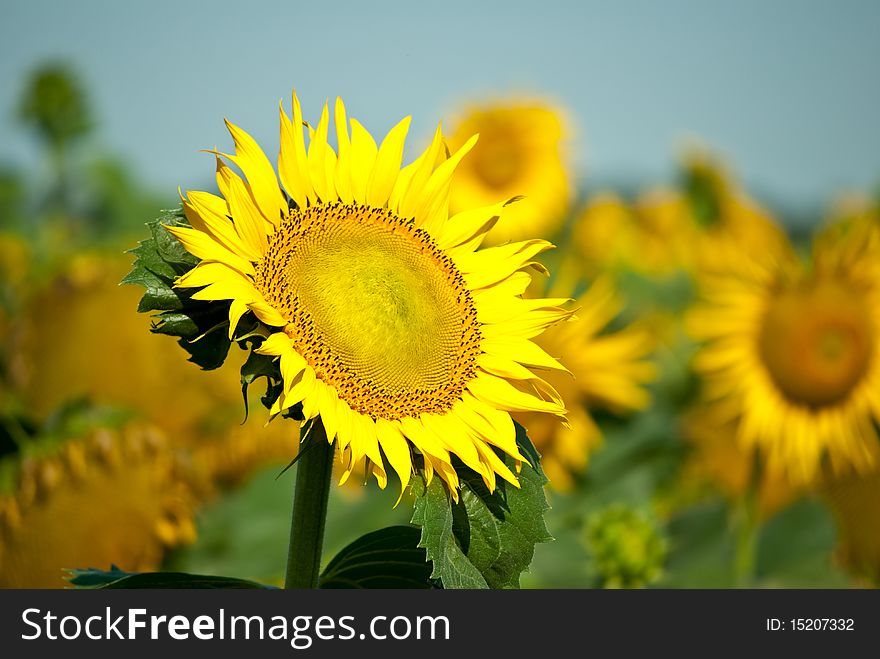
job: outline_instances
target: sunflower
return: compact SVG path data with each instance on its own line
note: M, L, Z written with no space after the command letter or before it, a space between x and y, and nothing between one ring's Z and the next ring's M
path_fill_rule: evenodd
M63 570L80 567L109 569L112 564L129 571L157 570L166 549L193 541L195 537L193 517L195 505L194 482L185 464L171 452L163 435L151 427L131 425L118 432L100 428L85 439L69 440L57 451L38 457L24 459L15 493L0 496L0 588L59 588L65 586Z
M874 424L880 419L880 363L876 349L880 333L880 275L874 258L857 241L816 239L810 263L798 258L766 258L740 253L740 264L730 273L703 277L704 302L689 319L690 331L698 339L706 342L695 358L694 367L704 377L707 399L717 402L719 418L738 422L737 437L745 449L758 448L769 469L783 471L795 485L814 483L825 460L836 474L851 468L864 472L877 462L879 445Z
M130 266L130 258L119 249L117 256L93 252L82 253L59 266L59 271L45 284L34 289L20 314L11 321L17 328L11 337L11 369L12 383L25 408L33 414L43 418L73 399L86 398L95 403L123 407L137 413L160 428L177 442L195 443L201 438L222 433L229 426L240 422L239 371L231 365L205 375L195 365L179 360L179 349L172 338L151 336L147 319L131 312L138 306L139 294L132 286L119 286L118 281ZM131 373L139 374L134 384Z
M506 202L449 215L449 189L455 169L477 142L476 135L448 156L439 125L429 146L412 164L400 169L409 117L396 124L379 146L358 121L347 121L344 104L337 98L334 115L338 152L327 143L330 116L326 105L306 144L300 103L294 93L292 121L282 107L278 177L260 147L246 132L227 121L237 152L233 155L217 154L217 180L222 196L188 191L183 208L192 227L167 227L201 263L176 281L178 287L201 287L192 298L211 301L228 300L231 338L244 314L252 312L266 328L266 338L257 351L279 359L284 388L269 412L275 415L300 404L305 423L319 416L329 442L336 441L345 479L362 465L385 488L389 464L406 487L418 453L428 480L437 472L457 498L458 477L451 461L454 454L494 489L497 475L515 485L519 482L494 449L521 461L510 411L539 411L564 418L565 410L559 394L530 369L563 370L562 365L530 340L570 314L555 299L523 299L534 257L552 246L543 239L478 250L483 238L505 209ZM242 170L246 182L227 165L224 158Z
M450 138L450 145L457 148L466 144L473 134L480 134L480 139L469 158L462 162L452 186L450 198L451 209L455 212L478 206L494 204L500 200L522 195L524 199L506 211L502 219L489 234L488 240L497 243L539 235L551 236L559 230L573 197L573 187L564 147L567 136L566 121L560 111L544 103L509 100L471 107L457 123Z
M620 414L642 409L648 405L650 398L643 385L653 380L656 374L654 365L648 360L653 347L650 335L641 327L632 326L613 332L607 331L607 325L620 313L621 305L609 279L597 279L578 300L576 318L549 329L536 340L546 353L558 356L571 371L548 374L547 380L566 400L570 408L568 415L569 425L565 427L544 415L528 412L516 413L516 418L527 430L531 439L542 455L542 466L553 487L560 490L570 489L573 485L572 473L580 472L587 466L590 454L602 443L602 432L588 411L589 407L601 407Z
M692 268L693 245L698 229L692 220L687 200L676 191L658 188L643 193L632 205L614 193L601 193L592 198L577 216L573 233L574 254L581 261L585 274L594 276L606 270L629 270L656 277L669 277L679 270Z
M611 193L601 193L592 198L576 217L572 234L574 252L586 274L593 276L604 270L628 270L656 278L667 278L681 271L692 274L702 271L722 270L729 264L736 264L740 251L758 243L765 253L782 253L787 246L785 236L770 214L749 196L717 159L702 151L691 151L686 154L681 165L683 183L680 189L661 187L649 189L630 203Z
M860 194L849 194L843 196L836 201L832 207L829 220L821 233L829 240L845 241L851 244L857 244L867 251L880 252L880 198L873 199Z

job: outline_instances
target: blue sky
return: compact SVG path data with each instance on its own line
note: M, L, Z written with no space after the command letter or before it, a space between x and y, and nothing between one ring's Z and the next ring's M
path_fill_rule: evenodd
M676 150L692 135L723 152L750 186L768 198L796 209L824 204L840 189L866 189L880 183L880 38L880 2L745 1L737 2L557 1L337 2L167 2L142 2L17 0L6 5L0 31L0 161L35 165L33 143L15 125L13 112L25 72L46 58L63 58L77 67L91 92L100 124L99 143L129 160L137 174L159 190L204 186L214 166L198 149L231 146L221 120L225 115L251 132L273 155L277 150L277 103L296 87L308 116L316 118L324 99L342 95L350 112L375 133L383 133L405 114L414 115L411 145L423 143L438 119L451 116L459 103L470 98L516 92L544 95L567 108L577 131L573 145L579 174L587 180L662 180L671 176Z

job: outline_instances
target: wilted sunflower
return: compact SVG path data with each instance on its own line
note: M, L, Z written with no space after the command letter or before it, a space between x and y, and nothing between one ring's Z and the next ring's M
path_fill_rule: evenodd
M539 235L551 236L559 229L573 198L573 187L565 150L566 122L561 112L542 102L507 100L471 107L457 123L450 138L450 145L457 148L466 144L473 134L480 134L480 140L469 157L462 162L452 186L450 204L453 212L496 203L500 200L522 195L525 199L506 210L502 219L489 234L488 241L498 243Z
M551 417L530 412L522 412L515 414L542 455L542 466L554 488L562 490L569 489L573 484L572 474L582 471L587 465L590 455L602 442L602 433L587 408L600 407L620 414L645 408L651 400L643 385L655 378L655 367L648 359L653 347L651 336L642 328L632 326L613 332L607 331L608 324L620 313L621 305L609 279L599 279L577 301L576 317L568 322L557 324L535 340L548 354L557 355L571 373L559 372L547 374L547 381L567 400L569 427L564 427Z
M718 403L722 419L738 420L737 436L745 448L757 447L770 469L783 470L795 485L814 482L825 459L837 474L851 467L864 472L877 462L879 444L874 424L880 419L880 356L877 349L880 336L880 273L873 258L855 241L816 240L810 264L796 259L750 259L747 253L740 254L740 265L733 274L706 277L703 282L704 303L689 320L693 336L706 342L695 358L695 368L704 378L707 398Z
M27 458L21 466L18 485L14 493L0 496L0 588L59 588L66 585L63 570L89 566L107 570L114 564L127 571L147 571L158 569L165 549L194 541L195 482L185 464L173 454L163 436L154 428L130 425L119 432L101 428L85 439L69 440L60 450L35 458Z
M230 300L230 337L248 310L270 329L258 352L279 358L284 390L270 411L277 414L300 403L305 421L319 416L330 442L336 440L345 468L343 479L365 462L382 488L387 484L386 459L406 487L412 471L414 450L422 456L427 479L437 472L457 497L458 477L452 465L452 455L480 474L492 490L497 475L516 485L518 481L492 447L522 461L509 411L540 411L563 417L565 410L558 394L528 368L559 370L563 367L530 340L570 314L551 300L523 298L533 257L552 246L542 239L477 250L485 234L499 218L505 202L448 216L448 198L453 172L476 142L476 135L448 157L439 126L429 147L412 164L400 169L409 117L397 124L379 146L357 120L347 121L343 101L336 99L335 120L338 153L327 142L330 118L326 104L306 147L300 103L294 94L292 122L281 107L281 146L277 174L260 148L247 133L227 121L237 153L224 156L243 171L247 183L217 157L217 180L222 196L189 191L183 207L192 228L167 227L201 263L176 281L178 287L205 287L192 296L201 300Z

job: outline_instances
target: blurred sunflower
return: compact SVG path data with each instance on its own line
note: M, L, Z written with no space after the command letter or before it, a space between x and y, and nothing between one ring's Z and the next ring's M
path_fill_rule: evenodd
M693 147L686 151L682 159L681 174L683 192L687 198L693 222L700 228L691 247L694 267L703 272L719 271L724 272L739 264L741 252L760 244L762 253L769 258L785 258L791 251L786 234L770 214L748 194L720 159L705 149Z
M163 436L152 428L130 425L119 432L101 429L84 439L70 440L57 450L39 457L23 459L15 492L0 496L0 588L59 588L65 586L63 568L87 567L109 569L112 563L127 571L148 571L158 569L165 550L194 540L194 482L186 466L171 452Z
M117 285L132 260L120 251L118 255L84 253L70 260L49 283L32 293L16 324L11 366L12 380L27 412L44 418L62 405L76 398L87 398L96 403L122 406L139 413L180 442L193 442L206 433L218 432L240 421L239 372L233 365L205 376L196 366L180 360L179 349L171 338L150 336L148 320L134 313L139 301L139 293L134 287Z
M686 198L675 191L657 188L642 194L633 205L613 193L601 193L592 198L577 217L574 225L572 257L578 261L586 276L595 276L604 271L628 270L651 276L668 277L679 270L691 268L693 253L692 247L698 228L692 220Z
M560 229L566 212L572 202L574 191L565 150L565 142L568 137L565 119L560 110L540 102L507 100L469 108L456 124L449 140L451 148L459 149L476 133L481 137L469 157L461 163L451 189L450 207L453 212L494 204L502 200L523 196L520 202L506 210L502 219L487 236L490 242L497 243L537 236L551 237Z
M880 417L880 364L876 348L880 333L880 275L875 260L855 242L817 239L810 264L794 258L752 260L747 252L740 254L740 264L731 275L707 275L702 282L704 302L688 319L692 335L705 343L693 361L697 372L703 376L707 399L717 403L721 420L738 420L737 436L744 449L759 449L768 469L782 471L796 485L814 483L826 458L836 474L852 467L863 473L876 464L879 447L875 424Z
M621 305L608 278L596 281L577 301L576 317L567 322L558 324L544 332L535 342L548 354L558 356L571 372L548 373L545 378L567 402L569 426L565 427L545 415L528 412L515 414L542 455L542 466L553 487L560 490L570 489L574 484L572 474L584 470L592 453L602 442L602 432L587 410L591 407L601 407L620 414L645 408L651 399L643 385L653 380L657 373L649 358L653 345L650 334L640 327L629 327L609 333L608 324L620 313Z
M829 220L822 230L823 235L829 240L845 242L855 245L859 245L861 249L877 253L880 249L880 198L875 199L859 194L849 194L838 199L831 209Z
M681 189L653 188L643 193L631 204L610 193L597 194L576 217L572 236L574 248L571 257L579 262L586 275L593 276L602 271L631 271L652 277L666 278L680 271L689 272L720 270L737 263L739 251L759 243L765 253L774 255L784 252L787 247L785 235L769 214L750 198L718 160L704 151L691 150L684 156L681 166Z
M183 208L192 227L166 227L201 263L177 280L177 287L198 287L194 300L230 300L230 338L244 313L253 313L269 330L258 352L279 358L284 388L270 412L276 414L300 404L305 421L319 416L329 442L336 440L346 477L363 464L383 488L387 483L386 459L405 487L413 471L414 451L421 455L428 480L437 472L457 497L458 477L451 463L453 454L482 476L491 491L498 475L516 486L518 481L493 448L522 461L509 411L539 411L563 417L565 410L558 394L527 367L563 371L563 367L530 340L546 328L571 315L554 300L523 298L534 257L552 245L536 239L477 251L486 233L500 217L504 203L448 215L449 189L454 171L476 142L475 136L448 158L439 126L425 153L401 170L402 153L410 118L398 122L379 147L358 121L348 122L342 100L336 99L335 120L338 154L327 143L330 116L326 105L306 149L300 103L294 94L292 122L281 107L281 148L277 174L260 148L248 134L227 121L237 154L223 156L243 170L247 183L217 157L217 180L222 196L188 191Z

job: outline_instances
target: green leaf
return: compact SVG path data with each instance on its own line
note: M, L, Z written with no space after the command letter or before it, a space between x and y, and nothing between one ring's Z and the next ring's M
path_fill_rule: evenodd
M131 271L121 282L143 286L146 290L138 305L138 312L158 312L154 317L152 332L178 337L178 344L191 355L189 359L207 371L218 367L225 361L231 343L227 336L229 302L211 302L192 299L193 289L175 289L174 284L176 278L194 268L200 260L187 252L179 242L166 230L167 226L189 226L181 209L166 213L157 220L148 224L152 236L130 251L136 258Z
M520 489L499 480L494 492L490 493L481 476L460 464L455 465L461 481L460 501L454 502L440 479L436 477L427 487L418 479L414 485L416 500L413 522L423 528L419 546L425 548L434 568L431 576L440 580L445 588L518 588L521 573L527 569L533 557L535 544L552 540L542 516L549 507L543 489L547 481L540 469L539 457L524 430L517 425L517 440L522 452L535 466L524 465L519 475ZM514 468L514 461L508 456L501 456L509 467Z
M434 586L430 579L432 569L423 548L418 547L420 532L418 528L410 526L391 526L362 536L342 549L326 567L320 578L319 587L328 589L339 588L430 588Z
M251 581L229 577L198 575L176 572L128 573L113 565L109 571L91 569L76 569L68 571L73 575L69 580L71 584L80 588L105 589L141 589L145 588L156 589L178 588L195 589L274 589L269 586Z
M412 522L422 527L419 546L425 548L427 557L433 562L433 570L430 576L441 581L444 588L451 589L487 589L489 585L478 569L471 563L461 547L453 532L453 504L449 494L439 478L434 478L427 487L419 478L414 481L413 488L416 498L415 509Z

